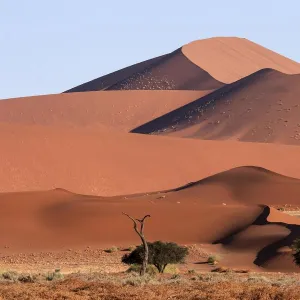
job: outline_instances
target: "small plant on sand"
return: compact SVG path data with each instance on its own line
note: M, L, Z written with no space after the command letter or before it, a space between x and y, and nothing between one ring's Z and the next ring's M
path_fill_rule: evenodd
M104 251L108 253L113 253L119 251L119 248L115 246L114 246L106 250Z
M46 275L46 279L47 281L51 281L60 280L64 278L63 274L61 274L60 269L56 269L54 272L50 272Z
M148 243L149 255L148 259L148 263L154 265L160 273L164 272L169 264L176 264L184 262L185 257L188 255L188 248L179 246L175 243L169 242L165 243L160 241L157 241L152 243ZM125 254L122 259L122 262L129 265L136 264L140 265L143 263L144 251L144 247L139 245L136 249L129 254Z
M18 277L18 273L14 271L7 271L2 273L2 277L4 280L17 281Z
M212 255L208 257L207 263L212 265L216 265L219 261L220 260L218 256L214 255Z

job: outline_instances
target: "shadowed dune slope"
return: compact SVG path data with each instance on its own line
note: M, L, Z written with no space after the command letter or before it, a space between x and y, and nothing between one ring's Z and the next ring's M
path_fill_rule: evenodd
M245 143L226 141L204 141L200 140L140 135L110 131L105 129L84 130L80 128L70 129L59 126L30 126L11 124L0 124L0 135L2 140L0 160L0 192L47 190L60 187L77 193L99 195L116 195L155 191L169 189L202 179L206 177L235 167L247 165L260 166L288 176L300 178L300 165L296 163L300 148L293 146L253 143Z
M195 64L208 72L211 76L224 83L231 83L262 69L271 68L287 74L300 74L300 64L268 49L263 47L244 38L228 37L216 37L195 41L184 46L182 49L183 54Z
M0 122L33 125L54 125L58 126L65 125L73 127L83 127L96 128L106 126L111 128L128 132L133 128L186 104L210 92L211 91L112 91L108 92L104 91L102 92L94 92L63 94L29 97L4 100L0 101Z
M207 139L232 139L250 142L272 142L288 144L300 144L300 122L299 118L300 108L299 98L300 94L300 75L288 75L269 69L265 69L255 73L232 84L226 86L212 93L139 127L132 131L136 133L146 133L161 134L173 136Z
M224 85L220 82L211 77L208 73L193 63L184 56L180 48L172 53L156 58L134 65L99 78L66 91L67 93L72 92L82 92L100 90L209 90L216 89Z

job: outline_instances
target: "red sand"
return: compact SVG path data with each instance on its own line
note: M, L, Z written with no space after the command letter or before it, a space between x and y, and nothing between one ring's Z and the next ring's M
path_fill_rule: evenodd
M130 245L138 242L130 221L121 212L127 212L136 217L150 214L151 218L147 222L147 236L149 240L166 240L184 244L214 243L223 245L223 250L226 255L223 263L233 267L239 266L257 270L257 265L267 271L269 260L273 269L279 268L273 260L282 247L290 245L294 237L300 233L300 220L264 206L250 205L255 202L261 188L267 202L274 196L273 185L291 181L300 186L300 181L284 177L256 168L237 168L212 177L195 185L172 191L138 195L127 197L123 196L108 198L97 197L74 194L62 189L40 192L6 193L0 194L1 209L0 214L0 225L1 243L6 247L1 251L8 253L43 251L56 251L71 247L80 248L88 246L97 247L108 247L112 245ZM208 185L212 190L219 186L223 187L223 194L228 204L220 203L212 198L209 192L201 190L201 184ZM248 191L248 186L241 186L241 182L250 180L257 185L255 192L246 200L244 196ZM229 187L224 184L227 180L239 190L239 194L232 194ZM286 186L285 195L293 194L293 187ZM269 187L269 194L264 193L265 186ZM235 180L234 176L240 175L239 181ZM216 186L209 185L212 180ZM12 224L11 220L19 220ZM263 252L270 247L266 254Z
M244 39L227 38L204 40L190 44L172 53L119 71L100 78L71 90L85 92L22 98L0 101L0 136L2 140L0 158L0 233L3 253L14 253L38 251L58 251L72 247L83 248L90 246L103 247L123 244L128 245L139 243L128 219L120 213L124 211L138 217L150 213L152 217L147 223L147 237L151 240L168 240L184 244L209 244L222 252L224 265L258 270L295 271L290 252L283 252L300 234L300 219L286 215L269 206L300 205L300 183L299 146L278 144L298 144L300 139L298 114L299 75L288 76L273 70L262 70L249 76L249 74L267 67L291 74L300 72L298 64ZM114 91L86 92L107 89L182 89L185 91ZM137 127L135 132L164 134L169 136L153 136L127 133ZM229 83L245 76L241 81L223 86L222 82ZM252 143L238 142L231 140L252 141ZM296 178L284 177L269 171ZM219 139L222 141L211 141L202 139ZM85 196L80 194L115 197ZM184 139L180 137L192 137L196 139Z
M231 83L264 68L271 68L287 74L296 74L300 73L300 64L259 45L243 38L229 37L218 37L200 40L199 40L183 46L182 50L183 54L195 64L208 72L211 76L220 81L226 83Z
M100 128L104 125L111 128L128 132L133 128L186 104L210 92L210 91L126 91L114 91L104 92L95 92L64 94L40 96L11 99L0 101L0 122L11 123L19 123L29 125L48 125L77 127Z
M137 64L96 79L69 90L66 92L82 92L98 90L209 90L221 87L223 84L213 78L205 71L193 63L184 56L180 48L172 53Z
M273 70L265 69L240 80L237 82L227 86L169 113L138 128L132 131L138 133L152 133L172 136L208 139L216 139L223 140L227 139L251 142L265 142L291 144L300 144L300 123L299 119L300 107L298 96L300 93L300 75L287 75Z
M295 146L282 146L269 144L208 141L131 134L114 132L103 130L63 129L63 127L29 126L9 124L1 124L0 129L0 134L5 143L1 144L0 169L0 192L43 190L53 189L57 187L84 194L109 195L128 194L166 189L177 187L192 181L196 181L224 170L239 166L251 165L263 167L282 174L300 178L300 165L296 163L299 152L299 148Z

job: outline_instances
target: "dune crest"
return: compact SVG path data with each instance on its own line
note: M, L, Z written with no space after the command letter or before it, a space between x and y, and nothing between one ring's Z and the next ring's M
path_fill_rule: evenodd
M271 68L287 74L300 74L300 64L281 55L244 38L230 37L216 37L195 41L183 46L182 50L183 54L195 64L207 71L211 76L220 81L226 83L231 83L262 69L267 68Z

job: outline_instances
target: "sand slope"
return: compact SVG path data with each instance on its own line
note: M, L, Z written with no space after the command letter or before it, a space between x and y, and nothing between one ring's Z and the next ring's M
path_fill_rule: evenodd
M140 63L104 76L66 91L67 92L80 92L100 90L206 90L215 89L220 87L224 84L213 78L205 71L193 63L184 56L180 48L172 53L156 58Z
M78 92L97 91L104 90L119 81L121 81L132 75L137 72L142 72L146 68L147 68L163 59L167 55L163 55L158 57L144 61L122 69L117 71L95 79L65 91L65 93Z
M269 69L264 69L216 91L189 104L148 123L132 131L138 133L155 133L183 137L189 137L205 139L234 139L242 141L261 142L272 142L290 144L300 144L300 122L298 117L300 108L299 100L300 90L300 75L288 75Z
M202 203L219 204L233 204L256 205L262 204L267 205L283 205L288 204L300 206L299 194L300 196L300 180L282 176L259 167L239 167L211 176L178 189L175 192L179 202L181 198L185 201L201 201Z
M211 141L163 137L114 132L104 129L85 130L78 128L74 129L52 126L28 126L12 124L0 124L0 135L2 139L0 161L0 192L43 190L47 190L59 187L75 192L84 194L107 195L129 194L174 188L235 167L249 165L260 166L282 174L300 178L300 165L296 163L299 152L299 148L295 146L274 145L270 144Z
M259 70L266 68L271 68L287 74L296 74L300 73L300 64L259 45L253 42L243 38L229 37L215 37L217 38L212 38L195 41L184 46L182 49L183 54L195 64L208 72L211 76L224 83L231 83Z
M0 122L24 124L29 125L42 125L79 127L100 128L104 126L127 132L133 128L164 114L174 109L182 106L210 92L209 91L123 91L75 93L29 97L4 100L0 101Z
M255 202L256 193L252 193L252 201L244 198L245 189L242 193L232 193L232 186L241 187L241 181L250 179L257 185L256 192L264 187L260 185L263 181L268 188L269 193L265 192L263 201L267 201L273 197L274 193L271 189L277 184L281 184L285 182L300 184L298 180L288 178L263 170L249 167L231 170L202 181L203 185L216 184L209 187L215 190L218 185L223 187L222 193L224 198L229 200L226 205L218 203L201 190L201 182L197 184L167 192L115 197L108 198L74 194L62 189L56 189L51 191L8 193L0 194L1 209L0 214L0 231L2 242L6 245L5 252L52 250L91 246L109 247L111 245L131 245L139 242L131 226L131 222L121 212L125 212L137 217L150 213L151 217L147 222L147 236L149 240L168 240L183 244L208 243L221 245L227 252L224 261L230 266L246 267L252 269L258 266L268 270L268 263L272 264L272 269L280 270L281 264L274 263L274 257L278 256L282 247L290 246L293 241L300 233L300 220L280 212L267 206L249 205ZM293 186L287 185L285 191L287 196L294 193ZM19 221L13 225L5 228L5 224L11 224L14 219ZM244 177L240 181L234 180L237 175ZM291 263L286 270L295 270ZM230 182L230 186L226 185L226 181ZM289 253L288 259L292 258Z

